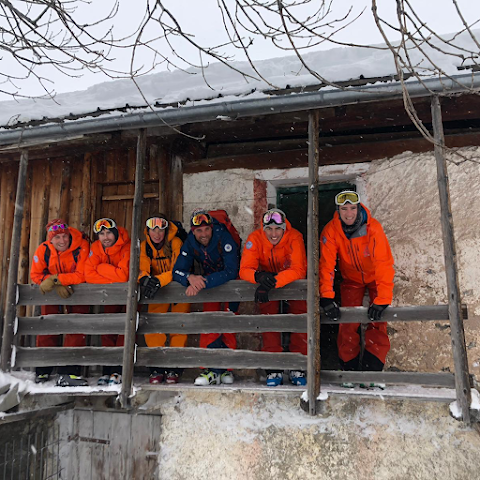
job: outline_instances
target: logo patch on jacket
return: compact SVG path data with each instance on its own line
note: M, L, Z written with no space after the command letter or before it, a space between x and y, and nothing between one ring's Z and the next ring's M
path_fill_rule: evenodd
M34 258L34 262L38 263L39 261L39 259L37 255L34 255L33 260Z
M93 254L93 251L91 250L90 249L89 256L90 258Z
M327 243L327 239L326 236L323 236L322 239L322 243L325 244Z
M187 252L185 251L183 251L181 252L183 256L188 256Z
M246 244L246 249L251 249L253 245L254 244L250 241L249 240Z
M227 252L231 252L232 250L232 245L230 244L226 244L224 247L225 251Z

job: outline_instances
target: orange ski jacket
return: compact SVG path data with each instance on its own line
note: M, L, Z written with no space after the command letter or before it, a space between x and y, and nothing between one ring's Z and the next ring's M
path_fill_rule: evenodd
M148 233L148 229L145 228L144 233L147 239L141 243L140 252L140 272L138 277L139 281L143 277L153 275L159 280L162 287L168 284L172 281L172 271L180 251L183 242L176 236L178 229L172 222L169 222L168 229L168 240L170 241L172 249L172 254L171 258L166 258L163 247L159 250L156 249Z
M127 230L122 227L117 227L119 233L119 237L114 245L105 249L98 239L92 244L89 257L85 263L85 279L87 283L103 284L128 282L129 273L130 247L131 242Z
M256 230L249 235L242 255L239 274L240 278L255 284L255 272L260 271L264 271L277 273L276 278L276 288L280 288L296 280L305 278L307 270L306 254L304 242L302 234L291 226L290 222L286 219L286 229L282 238L278 244L274 246L268 239L265 234L263 228Z
M367 215L367 221L349 240L345 235L338 212L335 212L334 217L324 228L320 237L320 296L333 299L335 295L333 287L335 266L338 258L340 272L344 281L352 281L359 284L368 284L375 281L377 288L377 296L373 302L378 305L387 305L391 304L393 296L394 261L387 238L380 223L372 217L369 210L361 204Z
M90 246L88 239L79 231L75 228L69 227L69 231L71 236L71 245L65 252L58 252L50 241L43 242L36 250L34 255L30 273L31 279L35 284L39 284L46 278L51 275L57 274L61 285L75 285L85 282L84 267L89 254Z

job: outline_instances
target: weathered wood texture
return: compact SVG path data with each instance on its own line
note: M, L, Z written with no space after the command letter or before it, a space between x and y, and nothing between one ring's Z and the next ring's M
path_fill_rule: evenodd
M215 301L250 301L254 300L255 285L241 280L234 280L213 289L205 289L192 298L185 295L185 287L173 282L162 288L152 300L141 299L140 303L199 303ZM105 285L83 284L74 286L74 293L69 299L62 300L62 304L71 305L125 305L127 298L127 284L119 284ZM19 285L20 294L19 305L39 305L58 304L58 298L54 292L42 296L37 285ZM287 299L292 300L305 300L307 280L299 280L279 289L272 290L268 295L271 300Z
M17 309L16 302L17 284L20 246L20 242L18 241L11 241L7 282L6 287L5 313L4 317L2 343L1 344L1 369L8 372L11 368L11 357L14 335L13 327ZM15 200L14 222L12 228L12 238L16 239L20 239L23 216L28 162L28 151L22 151L19 167L18 179Z
M79 365L112 365L110 366L122 365L123 347L72 347L66 348L60 347L38 348L33 348L17 347L15 350L15 367L20 368L25 367L48 366Z
M307 361L307 357L297 353L275 353L255 351L224 349L178 348L155 347L157 348L138 348L136 365L143 366L160 366L168 368L208 367L211 368L237 368L254 369L258 368L271 369L293 369L306 370Z
M462 319L462 312L456 255L456 249L448 179L447 165L444 153L445 140L443 132L442 115L439 96L432 96L432 119L435 142L434 148L437 170L437 178L440 201L441 221L443 240L446 278L449 306L449 315L451 330L451 339L456 377L456 387L457 401L462 412L462 419L467 424L471 424L470 411L471 394L468 379L468 363L464 331Z
M307 373L310 380L307 387L308 401L308 410L310 415L317 414L316 400L320 392L320 371L321 367L320 350L320 317L319 294L319 218L318 205L319 193L318 189L319 179L319 111L309 112L308 140L309 144L308 154L309 172L307 229L307 247L308 263L307 278L308 286L307 299L308 321L308 364Z
M161 430L161 415L132 415L124 412L83 410L77 408L73 414L76 427L76 434L69 438L70 454L65 456L70 460L65 462L65 467L61 477L71 480L130 479L135 480L151 479L156 478L160 445L158 440Z
M139 315L138 334L155 333L176 333L193 334L213 332L224 333L245 332L249 333L270 332L307 332L307 314L298 315L282 314L265 316L261 315L237 315L225 312L193 312L188 314L176 313L166 313L162 314L144 313ZM125 329L125 322L126 314L61 314L33 317L18 317L18 334L26 335L81 333L90 335L107 334L123 334ZM389 322L412 321L448 321L448 306L431 306L429 307L393 307L385 313L385 319ZM336 323L324 315L321 320L323 324L348 323L370 323L367 317L367 309L363 307L349 307L343 309L342 318Z
M138 293L140 288L137 282L139 271L140 244L141 226L140 218L141 216L143 193L144 168L146 155L146 130L142 129L138 135L137 154L135 173L135 186L132 211L132 218L131 241L128 288L126 312L125 335L125 343L123 359L123 374L122 389L120 397L123 407L128 407L130 403L129 400L132 394L133 372L137 316L137 311Z

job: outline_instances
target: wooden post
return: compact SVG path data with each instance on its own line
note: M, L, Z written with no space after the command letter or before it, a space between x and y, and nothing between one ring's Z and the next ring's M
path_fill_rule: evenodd
M13 328L16 315L16 304L17 282L21 229L23 217L25 191L28 161L28 150L23 150L21 154L15 203L14 221L12 231L12 238L10 250L10 258L6 290L6 300L5 315L3 329L3 337L1 353L1 369L4 371L10 371L12 367L11 361L12 345L14 334Z
M144 167L146 155L146 146L147 140L146 129L141 129L138 136L135 177L135 187L133 203L131 237L131 247L129 271L128 294L126 309L125 340L123 359L122 389L120 397L121 405L125 408L130 407L130 397L132 393L136 332L137 321L138 287L137 279L139 271L140 241L139 236L141 224L141 215L144 185Z
M439 191L441 212L441 220L444 248L444 252L451 333L451 338L454 361L457 402L461 410L463 421L467 424L471 424L470 411L471 393L470 388L467 355L463 324L462 310L459 289L454 232L450 200L447 166L444 153L445 140L443 130L441 106L438 96L434 95L431 103L433 129L435 141L435 155L437 170L437 179Z
M188 145L183 141L174 142L172 146L169 160L170 168L170 175L168 183L168 196L169 212L170 218L174 220L183 221L183 208L184 204L183 187L183 164Z
M320 317L319 294L319 251L318 190L319 148L319 116L317 111L309 112L309 123L308 132L309 144L308 153L309 169L308 202L307 243L308 266L307 275L308 288L307 292L308 332L308 365L307 373L308 383L308 410L311 416L317 414L317 398L320 392Z

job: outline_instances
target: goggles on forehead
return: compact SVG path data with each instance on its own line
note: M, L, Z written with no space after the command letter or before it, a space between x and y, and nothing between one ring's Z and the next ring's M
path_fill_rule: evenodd
M264 226L274 223L278 225L281 225L285 223L285 215L279 212L275 211L268 211L264 214L262 222Z
M203 223L210 225L213 223L212 217L207 213L203 213L193 216L191 221L193 226L199 226Z
M98 234L103 228L110 229L116 228L116 222L113 220L109 218L104 218L100 219L95 222L93 227L94 233Z
M55 231L68 229L68 225L63 223L61 224L55 224L49 227L48 231L50 232L51 231L55 232Z
M360 200L359 196L356 192L352 191L345 191L336 195L335 200L335 204L338 206L343 206L348 202L352 204L353 205L359 204Z
M157 228L157 227L162 230L166 229L167 228L169 223L166 219L159 217L152 217L148 219L147 218L146 224L147 228L152 229Z

